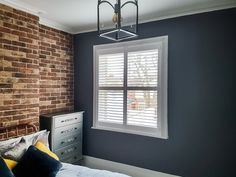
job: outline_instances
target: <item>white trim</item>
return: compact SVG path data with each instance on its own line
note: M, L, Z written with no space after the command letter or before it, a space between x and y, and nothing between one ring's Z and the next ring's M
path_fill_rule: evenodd
M133 177L181 177L179 176L173 175L159 172L151 170L138 167L124 164L106 160L89 156L83 156L83 160L82 164L90 168L97 169L112 171L113 172L117 172L129 175Z
M214 11L227 9L234 8L236 7L236 3L230 3L225 5L212 7L199 9L195 10L194 9L190 11L182 12L178 12L174 14L161 16L155 18L151 18L147 20L139 20L139 24L141 24L151 22L163 20L168 19L179 17L191 15ZM73 34L79 34L84 33L93 32L97 31L97 28L90 28L92 29L88 29L73 31ZM103 29L106 29L115 28L113 27L115 26L109 26L105 28ZM130 25L132 24L128 24L126 25Z
M151 137L164 139L168 139L168 137L160 137L156 134L158 133L153 132L155 133L147 133L142 131L136 130L129 131L128 129L124 129L111 127L103 126L105 127L101 126L94 126L90 128L100 130L110 131L124 133L133 134L138 135Z
M157 37L132 41L100 45L95 45L93 48L93 74L94 72L93 82L93 129L105 130L126 133L148 136L165 139L168 139L167 113L167 82L168 76L167 78L168 67L167 63L168 57L168 36L160 36L162 37ZM98 56L101 54L119 53L120 52L124 53L125 57L127 52L136 51L149 50L151 49L158 49L160 54L159 60L160 64L158 66L159 75L158 73L159 80L157 90L155 90L159 92L158 97L158 116L159 118L157 124L157 128L152 128L141 126L128 125L125 123L121 124L117 124L105 122L98 121L98 89L99 91L98 82L98 72L99 68L98 61ZM127 89L125 85L121 87L116 88L124 91ZM125 120L126 113L125 108L123 111L124 117ZM126 105L124 101L123 104ZM139 88L142 90L142 87Z
M161 110L159 110L159 116L161 117L165 117L165 119L160 119L161 129L161 137L163 137L166 139L168 139L168 36L164 36L162 40L162 43L161 58L159 66L160 76L159 75L161 90L160 88L159 101L159 105L166 105L161 107Z
M97 28L93 28L82 30L77 30L75 29L49 19L44 17L45 18L41 17L41 14L46 14L46 12L29 5L29 4L23 2L19 0L0 0L0 3L4 4L23 11L30 13L34 15L39 16L40 20L40 24L44 25L73 34L78 34L90 32L93 32L97 30ZM161 16L161 14L159 17L153 18L146 20L139 20L139 24L156 21L167 19L184 16L202 13L207 12L232 8L236 7L236 2L226 4L218 5L212 7L195 9L191 9L185 12L177 12L173 14ZM110 28L112 27L107 27Z
M39 23L46 26L57 29L63 31L67 32L71 34L75 34L73 30L74 29L69 28L64 25L62 25L62 24L48 19L43 17L39 17Z

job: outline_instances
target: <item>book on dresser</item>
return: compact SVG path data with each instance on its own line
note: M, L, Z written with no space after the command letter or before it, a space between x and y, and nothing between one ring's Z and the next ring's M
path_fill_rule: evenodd
M82 136L83 116L83 112L75 112L71 113L60 113L41 115L40 118L40 129L42 130L46 129L50 131L49 138L50 149L55 153L56 153L62 162L70 163L75 164L79 164L82 159Z

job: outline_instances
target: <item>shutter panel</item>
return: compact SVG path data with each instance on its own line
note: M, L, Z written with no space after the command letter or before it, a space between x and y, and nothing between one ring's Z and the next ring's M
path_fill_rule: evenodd
M98 107L98 121L102 122L123 124L123 89L124 61L124 54L122 53L115 53L117 54L112 54L100 55L99 58L99 91L98 98L99 102ZM119 90L111 90L115 88L114 87Z
M157 86L158 66L158 51L157 49L155 50L149 50L141 51L129 52L128 55L128 86L139 87L143 87L150 86L155 87Z
M157 128L157 108L157 94L158 72L158 49L154 50L150 50L130 52L128 54L128 82L127 115L127 124L130 125L145 127ZM133 90L129 90L129 86L135 89ZM135 90L136 87L139 90ZM144 88L142 88L145 87L145 91Z

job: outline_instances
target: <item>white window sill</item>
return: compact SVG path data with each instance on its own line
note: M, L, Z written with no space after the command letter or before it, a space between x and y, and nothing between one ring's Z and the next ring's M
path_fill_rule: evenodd
M125 133L131 134L144 136L157 138L164 139L168 139L168 136L162 136L158 133L157 132L155 133L148 133L140 131L136 131L132 130L123 129L108 127L96 126L92 126L91 129L101 130L110 131L116 132Z

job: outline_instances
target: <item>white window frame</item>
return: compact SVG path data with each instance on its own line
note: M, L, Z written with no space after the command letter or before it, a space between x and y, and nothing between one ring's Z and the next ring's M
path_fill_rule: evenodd
M92 128L95 129L105 130L126 133L141 135L159 138L168 139L168 134L167 111L167 106L168 72L168 36L157 37L151 38L132 41L115 43L110 44L98 45L93 45L93 75L94 73L93 82L93 124ZM103 122L98 122L98 94L99 90L98 85L98 68L99 64L98 59L99 55L104 54L109 54L122 52L127 60L127 52L146 50L145 49L149 50L150 49L158 49L159 61L158 67L159 71L158 86L158 122L159 128L151 128L135 126L120 124L107 123Z

